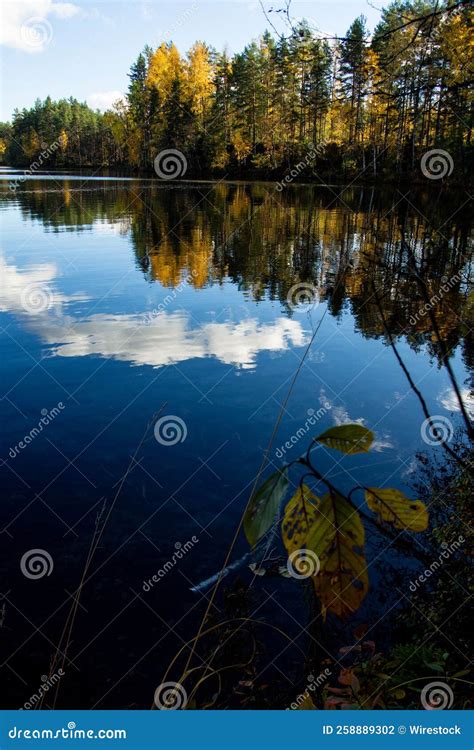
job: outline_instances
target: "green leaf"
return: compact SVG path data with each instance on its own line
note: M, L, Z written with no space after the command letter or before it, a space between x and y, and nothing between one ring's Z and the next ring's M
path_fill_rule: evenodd
M444 673L445 669L443 665L436 663L426 663L425 661L426 666L434 671L441 672L439 673Z
M366 501L370 509L377 513L379 519L388 522L397 529L405 529L417 532L424 531L428 525L428 512L424 503L418 499L412 500L396 489L384 488L374 488L368 487L365 492Z
M286 466L283 470L279 470L271 475L251 499L244 515L243 526L246 537L250 545L254 546L265 534L274 523L275 516L279 509L281 501L286 493L288 486L288 470Z
M336 449L345 454L349 455L368 452L373 442L374 435L370 429L358 424L343 424L329 429L317 437L316 441L321 443L332 449Z

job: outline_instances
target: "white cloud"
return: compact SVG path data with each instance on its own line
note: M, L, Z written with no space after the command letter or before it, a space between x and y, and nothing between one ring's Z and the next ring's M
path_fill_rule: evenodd
M21 314L29 316L34 314L34 310L38 307L48 309L50 315L61 316L65 305L71 302L84 301L88 299L85 295L78 294L68 297L63 295L53 288L58 275L57 266L53 263L43 263L30 267L28 271L21 271L14 265L8 264L0 255L0 311Z
M251 317L236 323L230 321L208 323L196 328L191 327L192 319L184 312L162 312L147 319L145 314L99 314L75 320L67 311L70 304L88 299L80 294L65 296L56 290L58 270L54 264L46 263L21 271L0 257L0 310L13 312L23 319L27 328L38 336L49 347L52 354L59 357L78 357L92 355L129 362L133 364L160 367L196 358L214 357L226 364L246 369L255 368L257 354L264 350L272 352L287 350L290 345L302 346L308 341L299 321L280 318L271 323L263 324Z
M402 473L402 477L406 477L410 476L415 473L418 469L419 465L419 462L416 457L412 457L412 458L408 466Z
M104 110L111 109L114 103L119 99L123 98L123 93L117 90L111 90L113 91L97 92L91 93L87 98L88 105L94 109Z
M333 406L333 402L324 393L324 399L331 409L332 417L333 421L336 426L340 426L346 424L354 424L365 425L366 421L365 417L353 418L349 415L348 410L343 406ZM371 447L371 450L378 452L385 450L394 448L394 445L388 432L384 433L376 433L376 435Z
M59 18L62 19L66 19L74 16L80 11L79 7L71 3L67 2L58 2L50 4L52 5L51 12Z
M68 19L78 14L80 10L79 6L68 2L53 2L53 0L9 0L1 3L0 17L1 21L0 43L30 53L37 53L43 51L53 39L54 29L49 17L63 20Z
M356 419L352 419L349 414L346 408L342 406L332 407L332 414L333 420L336 426L340 426L346 424L352 423L356 423L362 425L364 424L364 418L362 417Z
M253 318L236 324L228 322L206 324L198 328L190 327L190 319L187 314L179 312L173 313L161 312L146 326L143 315L95 315L76 322L68 321L69 329L65 328L63 323L50 316L37 317L29 327L36 330L43 340L50 345L55 356L70 357L93 355L130 362L134 365L145 365L160 367L197 358L215 357L223 363L252 370L256 365L256 357L259 351L283 351L291 344L301 346L305 341L299 322L279 318L272 324L261 324Z
M449 387L438 395L437 401L449 412L459 412L461 411L458 399L454 389ZM474 418L474 394L466 388L461 388L460 391L462 400L465 407L470 416Z

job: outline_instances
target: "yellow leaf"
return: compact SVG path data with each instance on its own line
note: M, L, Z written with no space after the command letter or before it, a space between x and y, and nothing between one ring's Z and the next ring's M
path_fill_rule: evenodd
M312 699L310 695L307 695L302 702L300 702L298 706L298 710L317 710Z
M405 691L402 689L396 689L392 691L391 691L390 695L397 700L399 700L403 699L406 695Z
M424 531L428 525L428 512L424 503L418 499L412 500L407 497L400 490L385 488L372 488L368 487L365 493L366 501L370 509L377 513L380 519L389 523L398 529L405 529L417 532Z
M346 617L358 609L368 590L368 571L363 549L365 538L364 528L358 513L343 497L334 493L329 493L323 497L318 508L319 518L317 525L312 527L308 537L308 547L318 555L320 562L320 573L313 579L315 590L323 606L323 614L326 608L342 618Z
M318 563L315 574L311 576L316 594L320 599L323 615L329 610L343 619L358 609L368 589L368 572L363 550L365 535L359 515L345 498L335 493L329 493L320 499L316 498L305 484L292 498L286 507L282 527L283 542L289 554L306 548L309 557L316 556Z
M301 488L299 486L296 492L285 507L282 525L282 536L285 547L289 555L293 552L301 549L305 547L309 529L312 524L317 520L317 513L316 504L320 501L311 491L307 485L303 484Z

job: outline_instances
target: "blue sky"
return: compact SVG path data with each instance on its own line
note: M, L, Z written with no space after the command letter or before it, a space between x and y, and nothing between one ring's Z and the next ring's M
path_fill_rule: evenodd
M198 0L175 0L171 2L156 0L79 0L63 3L58 0L1 0L1 40L2 69L0 119L9 120L14 109L30 106L37 97L43 99L49 94L53 99L72 96L102 109L127 89L128 82L127 73L131 64L146 43L155 47L163 41L173 40L181 52L185 52L197 38L219 49L228 48L230 52L239 51L250 40L259 36L268 26L258 0L215 0L209 3ZM379 18L379 12L368 4L368 0L315 0L306 3L294 0L291 7L293 19L308 18L313 28L328 35L344 33L354 18L362 13L367 17L369 28L373 29ZM265 8L280 7L284 2L265 3ZM283 30L283 23L273 14L278 27Z

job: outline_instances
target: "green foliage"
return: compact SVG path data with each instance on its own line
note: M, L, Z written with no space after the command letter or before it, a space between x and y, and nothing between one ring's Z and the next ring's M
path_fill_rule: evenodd
M292 465L304 466L306 470L305 478L311 476L314 482L325 484L329 491L320 498L302 481L284 509L281 528L282 538L289 557L288 566L293 565L297 578L311 578L324 619L328 611L342 618L347 618L358 609L369 588L368 567L364 552L365 532L361 514L349 497L355 489L363 489L368 508L374 512L380 528L388 527L412 531L424 531L428 524L428 511L422 500L411 500L398 490L356 487L347 497L318 471L311 460L311 451L319 443L349 455L369 451L374 435L369 429L357 424L347 424L329 429L311 443L306 454L269 477L259 490L251 499L244 517L244 529L247 539L252 546L268 532L285 496L289 484L288 471Z
M16 166L29 166L35 163L46 164L49 169L64 165L74 165L80 167L107 165L116 160L115 151L114 134L107 119L99 112L94 110L72 98L54 102L48 97L43 103L38 99L30 110L15 111L5 161Z
M3 160L23 167L39 156L41 143L51 144L64 129L68 147L52 156L49 165L90 166L123 166L152 171L154 158L162 149L175 148L185 153L190 173L219 172L285 175L298 164L298 177L363 174L364 178L406 172L420 177L419 159L427 149L445 147L456 163L456 175L460 180L462 165L471 153L472 104L470 90L470 43L472 12L467 4L455 13L439 13L420 26L409 22L429 13L432 5L412 0L387 6L371 40L363 15L355 19L341 40L332 45L320 38L307 20L297 24L288 37L275 39L268 31L233 56L216 52L199 41L183 56L171 42L154 49L146 46L129 69L130 84L125 100L103 115L72 99L38 102L31 109L14 112L12 130L0 137ZM309 156L316 145L320 147L314 157Z
M323 700L325 709L353 710L390 709L419 709L423 707L421 701L421 692L426 685L441 679L446 686L446 691L451 689L458 708L469 708L469 695L472 691L471 670L456 670L452 664L452 658L446 650L437 647L430 643L417 645L414 643L395 646L388 655L376 650L375 642L362 640L356 635L356 642L350 646L341 647L340 652L350 665L340 669L338 676L338 687L328 685L324 691Z
M243 525L248 542L253 546L264 536L273 524L282 500L288 488L288 471L286 467L283 471L278 471L271 475L256 494L251 499L244 516Z

